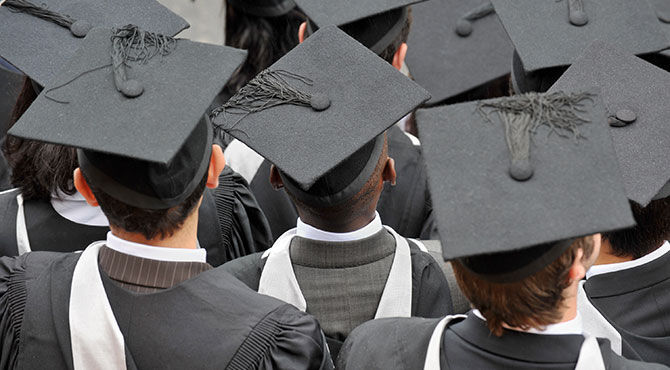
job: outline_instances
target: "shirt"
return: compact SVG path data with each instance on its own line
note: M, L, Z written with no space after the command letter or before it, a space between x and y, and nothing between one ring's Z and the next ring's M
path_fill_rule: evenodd
M594 276L628 269L640 266L651 262L663 256L670 251L670 243L666 240L658 249L640 258L630 261L592 266L586 274L586 280Z
M375 211L375 218L367 225L357 230L349 232L341 233L330 232L321 230L305 223L298 217L297 224L296 235L303 238L321 241L330 241L339 242L359 240L369 237L378 233L383 227L379 214Z

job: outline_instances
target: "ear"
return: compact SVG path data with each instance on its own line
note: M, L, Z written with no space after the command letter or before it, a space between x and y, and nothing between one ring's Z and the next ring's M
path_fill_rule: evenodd
M382 172L382 181L385 182L390 182L394 187L396 184L396 176L395 163L393 158L388 157L386 163Z
M269 177L270 182L275 190L278 190L284 187L284 184L282 179L277 168L273 165L272 164L270 171L270 179Z
M81 168L76 168L73 174L74 185L77 190L85 199L90 206L95 207L99 206L98 202L93 194L93 193L86 181L80 169Z
M584 265L584 261L582 261L584 254L583 248L577 249L575 258L571 267L568 275L571 282L578 281L584 278L586 274L588 267Z
M300 26L299 25L298 35L299 43L301 43L304 41L305 37L304 37L305 35L307 24L306 22L302 22Z
M208 176L206 186L212 189L218 187L219 183L219 176L224 168L226 163L224 155L222 150L219 145L213 144L212 149L208 171Z
M396 69L401 70L402 67L404 63L408 48L408 46L406 43L402 43L398 48L395 53L393 57L393 61L392 64Z

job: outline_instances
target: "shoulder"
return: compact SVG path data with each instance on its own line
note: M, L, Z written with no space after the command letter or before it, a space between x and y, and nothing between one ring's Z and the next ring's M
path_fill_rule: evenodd
M264 265L265 260L262 258L263 252L259 252L244 256L228 262L219 267L219 268L235 277L253 290L257 290L260 278Z
M388 318L369 321L361 325L352 331L343 345L338 358L338 369L363 369L376 368L395 369L422 368L426 350L431 336L440 319L406 318Z
M598 342L605 366L609 369L617 370L620 369L632 370L637 369L657 370L666 369L670 369L669 367L661 364L638 361L628 359L614 353L611 348L609 340L601 338L598 338Z

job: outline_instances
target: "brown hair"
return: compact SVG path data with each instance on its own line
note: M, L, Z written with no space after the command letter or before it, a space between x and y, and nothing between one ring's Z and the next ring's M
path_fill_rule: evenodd
M593 252L593 237L582 237L573 242L561 256L542 270L518 282L506 283L497 283L486 280L473 273L465 267L457 259L452 261L456 279L462 291L474 307L478 309L486 319L488 328L494 335L499 336L503 335L504 324L524 330L532 328L540 328L559 321L562 316L561 309L565 298L563 292L570 284L568 274L580 248L584 251L582 261L588 259Z

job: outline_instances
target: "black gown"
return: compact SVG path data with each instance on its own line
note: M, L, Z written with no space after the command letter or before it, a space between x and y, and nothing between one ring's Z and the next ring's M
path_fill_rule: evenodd
M387 133L389 156L394 159L397 176L396 186L385 184L377 206L377 210L383 223L393 228L397 233L406 237L425 239L439 239L433 215L432 204L428 188L425 168L422 157L421 147L395 125ZM276 191L269 182L271 163L264 159L250 182L250 188L267 218L271 228L273 237L276 239L286 231L295 227L298 216L297 210L284 190Z
M127 369L190 369L223 368L332 369L330 357L325 348L323 336L315 319L280 301L253 292L221 269L212 269L163 291L149 294L136 294L119 287L102 272L103 284L117 322L124 337ZM0 366L4 369L27 368L71 369L73 365L68 318L70 290L74 268L80 255L76 253L58 254L50 252L31 252L15 258L6 257L0 258L0 329L3 337L0 351Z
M198 239L201 247L207 249L207 262L213 266L218 266L230 260L269 248L273 243L268 223L250 191L245 180L230 168L226 167L219 178L220 184L218 188L205 190L202 203L199 210ZM109 228L84 225L73 222L59 215L48 201L24 201L25 221L32 251L45 251L68 252L84 249L94 241L105 240ZM16 227L18 205L16 201L17 189L0 195L0 256L14 256L18 254Z
M544 335L525 333L506 330L501 338L491 334L484 321L470 313L466 318L452 322L443 334L440 349L440 369L574 369L584 337L580 335ZM390 318L370 321L356 328L344 343L337 362L337 369L344 370L377 368L390 370L395 369L421 369L424 365L429 341L440 319L402 318ZM597 339L606 369L667 369L662 365L658 365L634 361L618 356L611 351L608 340Z
M590 301L621 335L622 343L622 355L628 358L640 358L645 361L662 363L670 367L670 252L657 259L643 265L628 269L594 276L586 280L584 287L586 294Z

